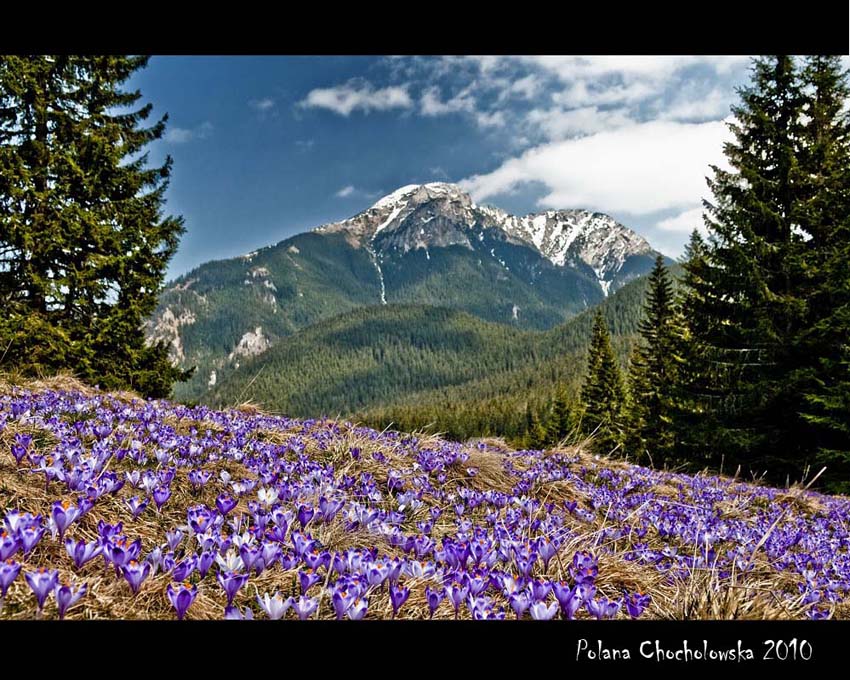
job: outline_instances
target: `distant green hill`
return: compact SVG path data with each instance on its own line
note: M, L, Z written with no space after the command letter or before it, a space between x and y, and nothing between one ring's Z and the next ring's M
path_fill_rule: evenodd
M430 424L455 437L491 434L514 436L522 429L526 403L540 405L550 398L560 383L575 391L584 372L585 349L590 336L592 309L547 331L527 331L482 320L457 309L420 305L389 305L361 308L315 324L284 339L259 356L245 362L210 390L203 400L221 407L250 399L272 410L294 416L346 415L380 427L393 423L403 428L418 428ZM647 280L645 276L623 286L601 304L624 366L637 329Z

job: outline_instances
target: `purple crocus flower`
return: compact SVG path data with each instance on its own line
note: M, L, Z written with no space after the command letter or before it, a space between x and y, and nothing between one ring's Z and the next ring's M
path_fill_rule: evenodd
M537 543L537 552L544 565L544 569L548 570L548 565L550 560L558 551L559 547L557 539L551 541L548 537L544 536Z
M121 567L134 557L129 554L127 540L118 538L117 540L108 540L103 543L103 549L102 553L104 557L105 561L112 563L117 575Z
M372 586L377 586L383 583L386 579L390 570L382 561L378 561L369 566L366 574L368 583Z
M147 508L149 502L145 499L140 499L137 495L129 499L125 499L126 504L130 510L133 518L138 518L141 513Z
M350 620L361 620L366 615L368 608L368 600L364 598L363 599L357 598L352 604L347 611L347 615Z
M337 619L342 619L354 600L356 596L343 587L340 589L334 589L332 593L331 600Z
M195 505L187 509L187 522L191 530L196 533L203 533L209 529L214 523L215 517L215 513L205 505Z
M271 598L267 592L263 597L257 596L257 600L261 607L266 613L270 620L278 620L283 617L285 613L293 604L295 598L289 597L285 599L277 591Z
M45 528L32 524L22 529L19 534L22 547L22 552L26 555L32 551L42 537L45 531Z
M322 577L312 569L305 570L299 570L298 574L301 588L303 594L306 594L307 592L312 586L317 584L322 581Z
M469 590L467 586L453 584L448 590L448 595L455 611L455 618L458 617L460 605L465 601L469 594Z
M188 583L180 583L175 590L174 584L169 584L167 588L167 593L169 600L176 611L178 620L182 620L190 606L197 596L198 591L196 586Z
M611 601L604 597L597 599L592 599L586 603L587 611L598 620L605 619L613 619L618 612L621 606L621 601Z
M208 471L196 470L189 471L188 479L190 483L194 488L199 489L208 483L211 478L212 473Z
M535 579L531 581L531 593L533 601L543 601L548 597L552 589L552 584L540 579Z
M120 536L123 530L123 522L119 522L114 525L104 522L103 520L99 520L97 526L98 534L102 539L107 540L113 537Z
M55 590L55 596L57 604L59 618L64 619L65 613L85 595L87 591L87 585L85 583L76 588L69 585L65 585L57 586Z
M166 541L168 546L172 551L176 550L179 545L182 541L184 537L183 532L179 529L175 529L165 533ZM184 579L176 579L181 581Z
M521 619L531 604L531 599L526 591L517 591L509 595L508 599L511 609L515 612L517 619Z
M196 565L196 568L201 578L205 578L212 565L215 561L216 553L212 549L201 553L198 557Z
M39 610L42 610L45 602L50 593L54 591L58 582L58 570L49 570L44 567L40 567L36 572L25 572L25 579L36 596Z
M444 598L446 593L444 588L431 589L430 586L426 586L425 593L430 613L432 619L435 612Z
M174 566L172 573L172 577L177 581L184 581L188 579L189 575L195 570L197 562L197 556L192 554Z
M64 538L64 532L71 523L76 520L79 515L79 509L74 505L67 501L57 501L53 503L51 510L52 519L58 531L60 540Z
M156 503L157 510L161 510L162 506L167 502L170 497L171 493L170 487L166 486L158 486L153 491L153 498L155 505Z
M547 606L544 602L536 602L530 606L530 613L533 620L550 620L555 616L558 610L558 603L554 602Z
M240 574L233 572L219 572L217 575L217 580L225 592L228 602L228 606L231 605L235 596L248 580L248 574Z
M298 508L297 513L297 518L303 530L306 526L313 517L315 513L314 509L310 506L305 504L301 504Z
M21 569L21 565L10 559L0 563L0 599L5 598L8 589L17 576Z
M18 466L27 454L27 448L20 444L16 443L11 445L11 452Z
M390 600L393 611L393 618L395 618L400 608L407 600L410 594L410 589L396 584L390 586L389 593Z
M305 596L301 596L298 600L293 602L292 606L300 620L306 620L318 609L318 600L315 598L309 598Z
M140 563L135 560L131 560L126 564L120 568L133 593L137 594L141 585L149 575L151 570L151 565L147 562Z
M95 557L101 554L102 550L101 546L97 541L87 542L83 540L75 541L69 537L65 542L66 551L73 560L76 567L78 569Z
M238 503L229 493L222 493L217 496L216 501L216 506L222 515L226 515L236 507Z
M282 553L280 546L273 543L265 542L262 545L262 559L266 569L270 567L280 560Z
M639 618L643 612L650 603L651 599L651 595L634 592L626 596L624 604L626 611L631 618Z
M4 561L12 557L20 548L20 541L14 536L3 530L0 534L0 561Z
M246 571L250 572L252 569L256 569L259 575L264 570L264 564L262 560L262 546L251 546L243 543L239 550L239 553L245 567Z
M330 561L330 555L325 551L319 551L315 546L304 552L302 558L307 566L312 569L317 569L322 566L326 566Z
M569 568L570 573L576 583L583 583L592 584L595 580L598 574L598 560L592 554L587 551L582 551L575 554L572 563Z
M145 561L151 565L152 570L151 575L155 575L160 568L163 558L162 550L160 547L156 547L149 552L145 558Z

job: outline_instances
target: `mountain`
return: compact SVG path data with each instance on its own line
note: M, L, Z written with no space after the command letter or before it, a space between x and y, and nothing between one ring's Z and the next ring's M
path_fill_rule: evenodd
M526 403L550 398L559 384L576 389L585 369L585 351L590 335L594 310L587 311L548 331L522 330L507 325L484 321L460 310L422 305L390 305L357 309L317 323L282 340L265 353L245 362L207 393L203 400L216 406L231 406L246 400L257 402L265 408L294 417L351 416L382 428L391 423L415 429L434 422L439 430L458 438L486 434L513 435L521 427ZM624 365L638 324L648 277L642 277L618 289L601 304Z
M649 271L656 253L643 238L606 215L580 210L553 211L517 217L492 207L476 205L456 184L435 183L402 187L351 218L323 226L238 258L206 263L171 283L161 295L159 306L147 325L148 338L169 343L173 361L183 367L198 366L193 379L174 388L177 399L199 399L247 360L267 351L282 339L317 322L365 306L396 304L423 304L460 310L483 320L527 330L546 330L600 302L627 282Z

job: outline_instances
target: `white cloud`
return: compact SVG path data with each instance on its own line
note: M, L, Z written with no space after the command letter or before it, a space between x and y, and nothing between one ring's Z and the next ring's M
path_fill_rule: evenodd
M484 128L492 128L503 127L506 122L504 112L498 110L488 112L480 111L475 114L475 119L479 127Z
M344 84L328 88L320 88L310 91L305 99L300 102L299 106L306 108L324 108L346 117L356 110L360 110L366 113L373 111L384 111L394 109L407 109L413 107L413 102L407 90L407 86L390 86L376 89L369 81L351 80Z
M275 103L273 99L269 98L264 98L262 99L249 101L249 106L254 109L260 112L267 112L275 107Z
M691 233L695 228L704 233L706 232L703 219L703 208L702 205L686 210L676 215L658 222L657 228L664 231L684 233Z
M681 56L667 55L565 56L538 56L521 57L552 73L565 82L581 79L599 79L616 74L625 80L645 79L650 80L659 80L667 78L680 69L699 64L710 66L718 73L726 73L749 59L745 56Z
M679 87L685 69L699 66L715 80L725 78L748 62L749 56L643 56L633 55L611 56L550 56L538 55L515 57L472 56L465 58L477 66L484 79L503 88L500 101L508 98L504 83L511 82L508 88L518 93L522 92L527 100L542 96L547 88L553 102L564 108L576 108L612 105L634 105L658 98L666 98ZM721 117L729 110L714 102L714 110ZM559 85L552 86L552 79Z
M620 108L609 110L600 110L596 105L574 109L553 108L549 109L533 109L526 116L526 123L539 130L550 140L558 140L570 137L585 135L618 128L635 122L629 116L626 108Z
M186 128L174 127L167 130L164 136L165 141L172 144L182 144L187 143L196 139L204 139L210 136L214 128L211 122L207 121L193 128Z
M659 117L663 119L695 122L722 118L729 114L734 97L734 93L731 88L707 87L705 83L695 83L679 90L675 98L660 111Z
M650 98L660 93L661 86L656 84L638 81L622 84L613 85L602 83L577 80L570 85L568 89L555 93L552 98L554 102L568 108L583 107L594 105L635 104Z
M508 100L512 98L517 98L527 100L531 100L543 93L544 85L543 81L537 74L531 73L527 75L514 80L507 78L498 78L491 81L490 85L500 90L498 97L500 103Z
M706 193L705 178L709 171L709 164L725 165L722 149L729 132L722 120L693 125L659 120L631 125L579 138L543 144L507 161L490 173L472 176L460 182L476 200L507 193L528 182L541 182L549 191L538 203L543 207L560 208L581 207L642 215L664 210L692 208Z
M423 116L430 117L435 117L460 112L470 112L475 110L476 102L475 98L470 95L470 88L466 88L450 99L444 102L441 98L439 87L433 86L425 90L422 95L420 101L420 111Z
M353 185L347 185L336 192L335 196L339 198L345 198L350 196L354 194L356 190Z

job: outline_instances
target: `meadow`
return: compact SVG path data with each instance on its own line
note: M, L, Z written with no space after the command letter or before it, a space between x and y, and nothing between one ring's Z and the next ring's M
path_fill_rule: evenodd
M141 398L131 392L104 392L65 376L27 381L6 376L0 386L0 618L133 619L375 619L793 619L850 618L849 502L846 497L824 495L799 484L779 489L736 477L657 470L590 453L586 442L540 450L513 450L497 439L452 442L432 434L377 431L346 421L298 419L269 414L250 404L224 411Z

